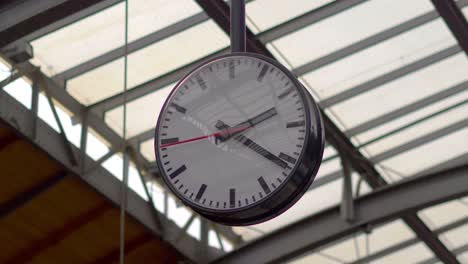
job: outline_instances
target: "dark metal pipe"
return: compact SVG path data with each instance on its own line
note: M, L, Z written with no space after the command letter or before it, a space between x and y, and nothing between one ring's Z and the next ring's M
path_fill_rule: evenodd
M245 4L244 0L231 0L230 19L230 26L231 48L231 52L246 52L246 38L245 15Z

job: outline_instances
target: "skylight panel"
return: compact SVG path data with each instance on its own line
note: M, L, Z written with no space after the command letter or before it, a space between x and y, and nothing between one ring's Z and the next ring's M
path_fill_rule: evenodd
M148 81L210 54L228 45L228 37L213 21L207 21L175 35L155 43L145 48L129 54L128 61L128 87L131 88ZM123 79L124 69L123 58L121 58L85 73L72 79L67 82L67 90L78 100L82 103L88 105L123 91Z
M43 72L50 76L55 75L74 66L85 62L100 55L124 45L125 9L125 3L121 2L106 9L37 39L31 42L34 49L34 56L33 63L42 66ZM146 35L175 23L180 20L193 15L201 11L200 7L193 1L189 0L154 0L150 1L142 0L133 0L129 2L129 41L131 42Z
M418 15L434 9L430 1L424 0L416 0L403 3L398 1L388 0L374 0L354 7L288 35L273 42L295 67L302 65L309 61L316 59L322 56L391 27L399 24Z

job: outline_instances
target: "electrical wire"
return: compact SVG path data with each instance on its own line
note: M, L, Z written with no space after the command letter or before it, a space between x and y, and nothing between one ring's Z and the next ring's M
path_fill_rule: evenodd
M123 97L123 126L122 137L123 155L123 176L121 189L120 214L120 264L124 264L125 250L125 217L127 198L127 192L128 170L129 163L127 150L126 146L127 108L127 94L128 52L128 1L130 0L125 0L125 5L124 48L124 64Z

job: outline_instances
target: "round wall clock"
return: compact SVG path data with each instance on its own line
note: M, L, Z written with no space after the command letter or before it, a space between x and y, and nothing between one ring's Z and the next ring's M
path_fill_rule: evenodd
M317 172L322 158L324 143L324 129L318 108L309 93L287 69L272 59L256 54L241 52L218 57L204 63L193 70L177 84L167 99L160 114L155 132L155 150L157 163L163 179L173 193L185 204L201 215L213 221L230 225L247 225L262 222L272 218L287 210L307 191Z

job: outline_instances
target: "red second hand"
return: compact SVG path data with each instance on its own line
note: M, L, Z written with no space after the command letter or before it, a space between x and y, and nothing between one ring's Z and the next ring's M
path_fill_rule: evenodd
M240 132L249 128L251 127L248 125L239 127L236 128L228 129L218 132L208 135L198 137L184 140L176 142L169 143L161 145L160 144L160 148L164 148L170 146L191 142L199 140L217 136L231 133Z

